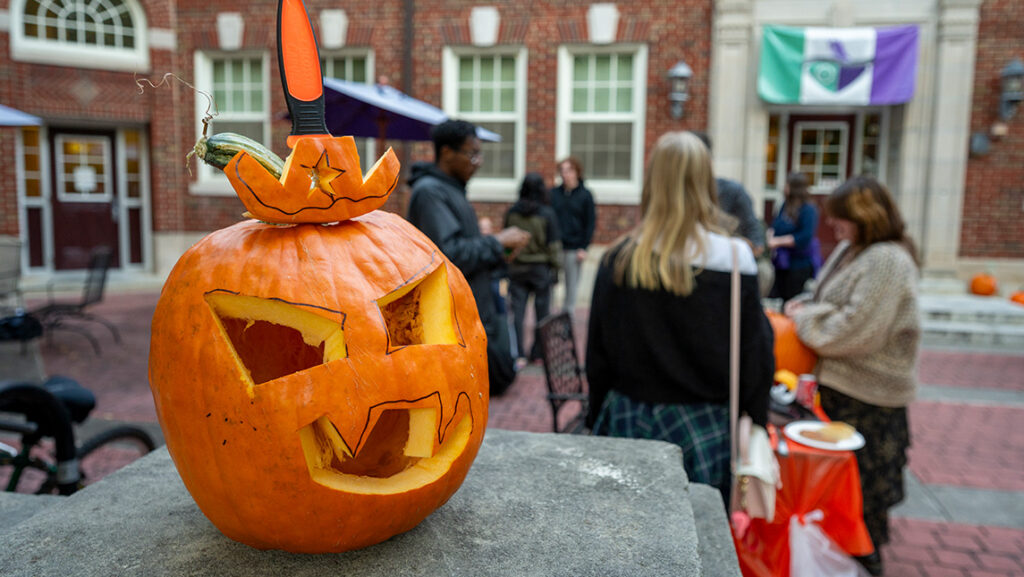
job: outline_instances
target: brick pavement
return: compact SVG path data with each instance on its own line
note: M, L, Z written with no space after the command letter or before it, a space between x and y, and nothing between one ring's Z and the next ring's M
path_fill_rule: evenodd
M964 487L1024 492L1024 428L1013 426L1024 418L1024 405L982 406L951 402L917 401L910 408L913 445L910 455L910 471L927 486ZM146 379L149 326L157 295L150 292L112 294L95 311L120 326L126 343L119 349L99 326L93 327L105 350L102 358L95 357L84 339L71 333L57 334L54 348L42 347L48 374L67 374L93 389L98 398L97 418L151 422L156 419ZM1024 521L1017 527L1000 527L898 517L893 522L893 542L882 549L889 577L943 577L1024 576ZM922 352L919 369L921 383L933 386L1024 392L1024 355L982 353L927 349ZM542 367L533 364L525 369L506 395L492 400L489 426L537 432L551 431L550 408L544 399L545 387ZM585 335L585 308L577 313L577 335Z

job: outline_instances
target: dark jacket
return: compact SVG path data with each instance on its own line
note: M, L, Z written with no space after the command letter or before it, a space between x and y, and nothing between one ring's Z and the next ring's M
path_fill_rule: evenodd
M795 246L784 249L788 252L786 263L788 267L776 262L776 268L793 270L813 268L814 260L812 243L817 230L819 218L817 209L811 202L805 202L800 208L795 222L790 219L786 211L786 203L783 204L773 224L773 232L775 237L793 235Z
M596 210L594 200L590 191L581 182L574 190L567 192L563 184L558 186L550 192L551 204L558 219L558 224L561 234L562 246L564 250L586 249L592 241L596 223Z
M504 223L506 227L515 226L529 232L531 236L528 245L518 252L514 261L515 264L545 264L556 270L561 268L561 254L562 245L558 222L552 207L544 205L531 205L522 201L518 201L506 212Z
M723 178L717 178L716 183L718 202L722 210L738 219L738 226L737 233L751 242L754 247L764 247L764 231L760 222L754 213L751 198L743 186L738 182Z
M444 173L434 163L415 163L412 168L409 180L412 190L407 219L433 241L443 253L465 276L475 297L480 316L485 325L496 315L491 289L491 272L504 264L503 246L492 236L485 236L480 233L476 212L467 199L465 186L454 178Z
M727 239L719 235L709 235L708 254L705 266L695 278L695 288L690 295L682 297L665 290L654 291L619 286L613 280L613 262L622 245L615 246L602 261L596 278L589 322L586 362L593 420L597 415L608 391L613 389L640 402L678 404L701 403L729 404L729 332L731 255ZM773 332L760 304L756 266L748 248L744 246L746 257L741 259L740 410L749 414L756 423L764 425L767 421L768 397L774 374Z

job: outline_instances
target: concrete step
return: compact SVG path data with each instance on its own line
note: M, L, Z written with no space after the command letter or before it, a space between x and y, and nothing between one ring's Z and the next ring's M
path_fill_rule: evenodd
M1024 308L1001 297L984 297L966 294L931 294L921 294L919 302L922 320L923 343L935 345L975 345L1012 350L1024 350Z

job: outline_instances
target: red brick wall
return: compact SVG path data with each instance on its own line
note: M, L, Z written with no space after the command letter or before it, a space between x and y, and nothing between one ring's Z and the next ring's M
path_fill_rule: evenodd
M964 257L996 257L1024 258L1024 105L1015 117L1007 122L1008 134L1001 138L992 138L989 155L969 159L966 181L960 254ZM999 121L1000 72L1013 58L1024 59L1024 3L1019 0L987 0L981 4L971 126L971 132L988 132L993 123Z
M710 54L711 4L708 0L618 2L620 17L618 37L621 42L646 43L649 48L647 129L644 145L649 148L660 134L670 129L705 128ZM499 44L526 45L528 52L527 170L553 174L555 158L555 103L557 88L557 47L563 43L586 43L586 4L552 0L532 2L528 14L518 0L505 0L487 3L498 8L502 21ZM411 94L439 106L442 99L442 47L469 44L470 3L451 0L415 1L414 62ZM216 48L215 19L218 12L241 11L245 16L244 48L273 50L276 3L268 1L255 2L182 0L178 4L178 73L187 79L193 76L191 55L197 50ZM387 1L343 5L349 20L348 41L374 48L376 75L387 75L394 87L405 88L402 63L403 1ZM236 199L185 196L170 194L164 202L169 206L157 213L157 230L203 230L223 226L238 219L240 205ZM680 121L670 119L665 72L682 58L696 71L685 118ZM607 242L631 227L635 221L636 207L600 206L597 242ZM393 143L406 168L413 162L432 158L430 145ZM408 188L401 186L384 208L404 215L408 200ZM500 222L507 203L477 203L480 214ZM274 149L284 155L283 141L291 126L281 119L273 124ZM182 90L180 121L190 127L193 96ZM323 9L337 7L336 3L314 0L305 0L316 28L319 24L317 14ZM272 80L272 110L282 111L286 108L276 81ZM178 143L184 151L192 144L188 129ZM271 58L271 79L278 78L276 58Z
M195 93L177 82L139 94L133 74L10 62L7 35L0 33L0 101L44 117L51 126L63 118L69 123L136 124L148 126L150 136L153 224L155 232L213 230L239 220L243 207L236 198L191 195L186 191L193 178L185 168L184 155L193 147ZM706 125L711 29L711 0L637 0L616 3L620 13L618 40L648 45L648 103L644 143L647 150L661 133L671 129L703 129ZM529 51L527 139L527 170L553 174L555 158L555 102L557 90L557 47L564 43L586 43L586 3L543 0L530 3L528 13L518 0L488 2L500 10L502 22L499 44L525 45ZM138 75L155 81L169 71L190 82L194 79L193 56L197 50L217 50L216 15L221 12L242 12L246 18L243 50L262 50L270 54L271 109L277 113L287 110L278 83L275 43L276 2L269 0L178 0L142 0L150 27L177 30L177 50L151 50L151 69ZM441 56L443 46L469 44L468 21L472 4L458 0L416 0L412 95L437 105L441 103ZM348 45L370 46L374 49L376 74L389 76L392 84L404 89L402 60L404 31L403 0L382 0L375 2L342 4L349 19ZM695 70L686 116L678 121L670 119L665 72L681 58ZM636 207L600 206L597 242L608 242L634 225ZM412 162L432 157L430 145L394 143L406 170ZM272 124L273 149L285 155L284 140L290 129L289 121L277 118ZM315 28L321 9L340 7L334 0L305 0ZM384 208L404 214L408 199L407 187L402 186ZM506 203L480 203L479 212L500 221ZM13 154L13 142L2 134L0 154ZM12 226L5 216L0 223L6 230ZM6 166L0 176L13 180ZM2 203L12 193L4 191Z
M0 127L0 182L6 183L2 188L0 194L0 235L8 235L17 236L19 232L17 198L15 185L16 181L15 152L16 136L20 128Z
M661 134L669 130L706 128L711 32L711 2L707 0L643 0L616 3L620 16L617 41L648 45L648 104L646 113L645 153ZM586 23L587 3L569 3L557 0L533 1L527 14L517 0L505 0L486 3L499 9L502 21L498 44L511 40L528 48L527 141L526 170L554 174L555 157L557 77L557 51L560 44L587 44ZM441 101L441 55L443 46L469 43L468 21L471 7L468 3L435 0L416 3L417 39L414 92L417 97L436 103ZM683 120L673 120L670 116L666 73L678 60L685 60L694 71L690 100ZM600 205L598 209L598 224L595 242L608 243L636 223L636 206ZM478 212L499 222L507 203L477 203Z

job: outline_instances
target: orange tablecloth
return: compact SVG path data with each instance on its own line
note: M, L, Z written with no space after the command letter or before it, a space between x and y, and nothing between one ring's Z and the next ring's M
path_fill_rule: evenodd
M735 542L742 572L745 577L788 577L790 573L789 527L791 516L806 514L818 509L824 512L824 519L819 523L822 529L841 549L854 556L870 554L874 549L862 517L862 498L856 458L851 451L838 452L815 449L787 440L790 454L784 457L777 454L783 486L777 493L775 517L771 524L762 519L754 519L746 536Z

